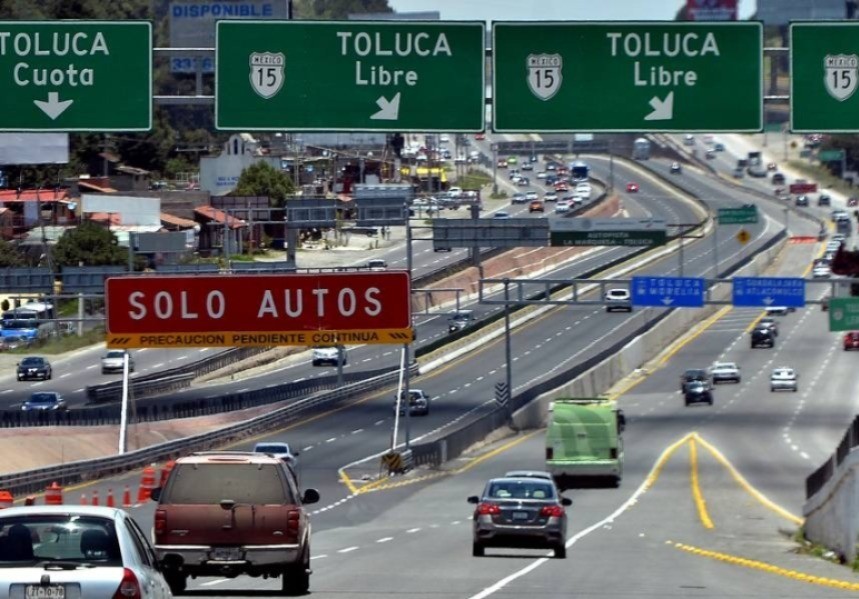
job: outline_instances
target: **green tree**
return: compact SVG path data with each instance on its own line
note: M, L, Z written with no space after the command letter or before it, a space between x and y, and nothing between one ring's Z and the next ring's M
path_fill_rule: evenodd
M293 194L294 186L290 176L263 161L259 161L243 170L236 187L231 195L242 196L268 196L273 207L282 207L285 203L286 197Z
M0 268L17 267L26 267L26 262L25 257L20 253L14 245L4 240L0 240Z
M53 250L52 255L57 266L77 266L82 262L84 266L126 265L128 258L128 250L119 246L117 238L110 230L95 222L85 221L74 229L67 232L62 236Z

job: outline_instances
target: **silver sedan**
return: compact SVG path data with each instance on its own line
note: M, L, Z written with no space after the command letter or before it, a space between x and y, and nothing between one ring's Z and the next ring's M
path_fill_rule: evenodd
M56 599L79 597L87 599L112 599L116 597L134 597L142 599L169 599L172 595L164 578L158 569L155 555L145 535L131 517L119 509L104 507L59 505L18 507L0 510L0 597L34 597Z

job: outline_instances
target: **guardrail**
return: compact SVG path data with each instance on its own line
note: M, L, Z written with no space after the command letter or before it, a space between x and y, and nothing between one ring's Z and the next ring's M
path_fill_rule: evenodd
M339 379L335 376L328 376L238 393L228 393L217 397L183 400L170 395L135 401L133 405L134 415L131 422L144 422L201 416L238 410L302 397L308 394L337 387ZM86 426L115 425L120 423L121 404L112 404L62 411L38 411L0 410L0 428L35 426ZM354 383L368 377L375 377L398 371L396 367L376 370L344 373L343 383ZM186 374L173 376L174 384L181 385L194 375Z
M130 394L137 399L157 394L176 390L184 387L167 385L163 388L157 384L160 380L175 378L181 375L191 375L188 380L204 375L246 358L264 352L267 348L248 347L229 349L188 364L151 374L136 377L130 381ZM113 381L108 383L99 384L86 387L86 394L89 401L93 403L103 403L111 401L117 401L121 399L122 381Z
M332 407L342 401L354 398L364 393L378 390L398 381L399 374L397 370L342 386L336 390L305 398L255 418L211 432L155 445L121 455L80 461L0 476L0 488L7 489L17 495L41 491L54 480L64 486L104 476L125 472L158 461L175 458L196 451L206 450L268 430L279 427L299 417L320 409ZM417 375L417 365L410 367L411 375Z
M831 479L839 465L844 461L854 447L859 446L859 415L853 421L846 431L839 444L835 452L819 467L810 475L806 479L806 499L810 499L814 495Z

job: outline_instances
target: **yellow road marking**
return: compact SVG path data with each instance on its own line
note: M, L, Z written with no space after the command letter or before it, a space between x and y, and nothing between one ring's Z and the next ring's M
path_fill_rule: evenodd
M692 493L701 522L704 527L708 529L713 529L714 525L707 511L706 502L700 489L698 471L697 447L694 435L689 438L690 464L690 473Z
M672 543L674 547L686 552L744 567L763 571L811 584L849 591L859 591L859 583L838 580L812 575L784 568L758 560L749 559L725 553L708 550L681 543Z
M350 493L354 495L358 493L358 490L349 478L342 469L339 474L342 482L346 485Z
M689 433L677 441L664 450L641 487L645 490L651 488L655 483L661 473L664 466L677 449L689 441L693 433Z
M727 469L738 484L748 493L763 505L784 518L798 525L802 525L804 520L788 511L771 500L751 485L727 459L717 448L705 440L696 432L692 434L695 440L699 442Z

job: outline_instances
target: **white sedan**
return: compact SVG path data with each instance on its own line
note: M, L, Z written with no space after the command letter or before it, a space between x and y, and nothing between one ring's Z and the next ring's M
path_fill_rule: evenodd
M770 382L771 392L785 390L795 392L798 390L798 385L797 381L798 375L793 368L786 367L778 367L773 370L771 375Z

